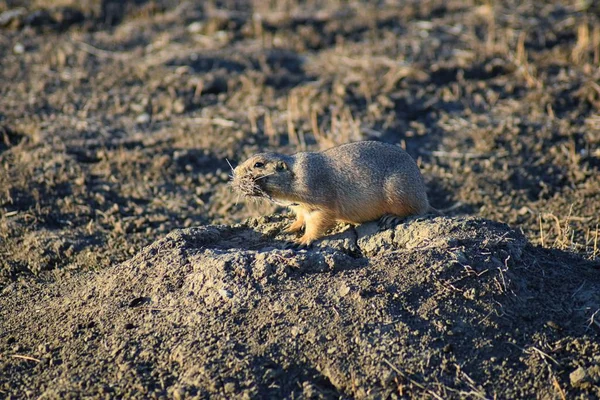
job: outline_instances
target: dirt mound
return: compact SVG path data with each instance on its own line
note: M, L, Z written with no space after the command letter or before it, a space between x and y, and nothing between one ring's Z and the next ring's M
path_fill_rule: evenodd
M54 397L92 395L181 398L186 396L297 398L395 398L399 396L505 398L545 396L549 398L599 396L600 365L596 310L600 309L600 280L598 266L566 253L533 247L522 235L502 224L475 218L416 219L381 232L375 224L341 228L308 250L285 249L290 237L277 233L290 220L274 215L233 226L206 226L173 231L124 263L103 270L38 288L14 283L6 287L0 301L0 331L6 332L0 343L0 372L5 378L0 387L3 394Z

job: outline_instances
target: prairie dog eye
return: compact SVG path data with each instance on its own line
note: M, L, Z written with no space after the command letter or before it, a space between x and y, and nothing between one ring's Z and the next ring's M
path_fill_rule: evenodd
M262 162L257 162L254 164L254 168L262 168L264 167L264 163Z

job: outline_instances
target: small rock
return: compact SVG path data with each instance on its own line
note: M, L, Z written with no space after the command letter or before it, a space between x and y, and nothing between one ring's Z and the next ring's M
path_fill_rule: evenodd
M351 290L350 287L345 284L341 284L343 285L339 288L338 293L340 297L344 297L349 294L350 290Z
M140 114L136 119L136 123L141 124L145 124L150 122L151 118L149 114L147 113L142 113L144 114Z
M231 291L224 289L219 289L218 291L222 298L223 297L225 299L230 299L233 297L233 293Z
M216 39L222 42L224 42L228 40L229 38L229 33L226 31L220 30L222 31L217 31L214 36Z
M570 379L571 385L575 387L580 387L590 383L588 383L586 381L588 377L586 370L584 368L580 366L569 375Z
M531 209L529 207L523 206L517 211L518 215L522 216L527 214L531 212Z
M24 45L20 43L16 43L13 48L13 52L16 54L23 54L25 51L25 47Z
M203 30L204 26L205 25L201 22L196 21L196 22L191 23L187 28L188 32L193 33L199 33Z
M174 113L179 114L181 114L185 112L186 108L185 101L181 99L177 99L173 104L173 109Z

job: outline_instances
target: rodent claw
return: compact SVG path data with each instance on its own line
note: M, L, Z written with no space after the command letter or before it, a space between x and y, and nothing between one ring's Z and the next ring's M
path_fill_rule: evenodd
M306 244L297 242L288 242L284 247L284 249L289 250L305 250L309 248L311 246Z
M394 215L385 215L379 219L378 224L379 228L382 229L389 229L394 227L399 224L400 224L401 220L401 218Z

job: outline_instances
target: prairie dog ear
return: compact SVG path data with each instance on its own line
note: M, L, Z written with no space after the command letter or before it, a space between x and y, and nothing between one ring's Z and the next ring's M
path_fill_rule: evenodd
M288 170L289 169L287 164L283 161L278 161L276 167L277 170L280 171Z

